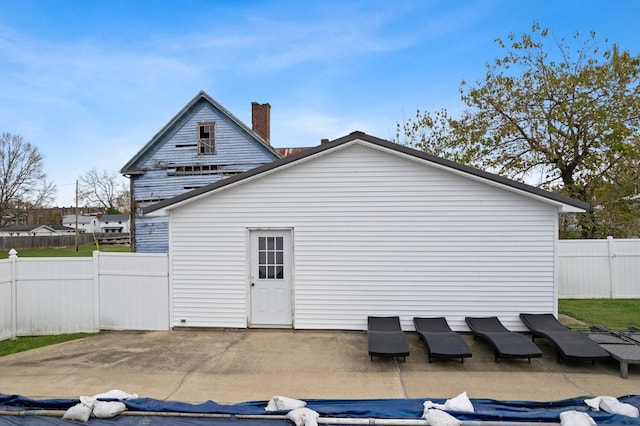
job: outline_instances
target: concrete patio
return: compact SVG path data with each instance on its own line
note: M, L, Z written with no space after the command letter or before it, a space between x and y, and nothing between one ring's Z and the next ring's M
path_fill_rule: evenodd
M487 344L464 334L474 354L463 363L453 360L428 363L426 350L416 334L407 331L411 354L405 362L388 359L368 358L366 332L269 330L175 330L167 332L114 331L79 340L33 350L0 358L0 393L21 395L37 399L56 398L72 398L118 389L156 399L190 402L213 400L220 403L266 400L276 395L307 399L450 398L466 390L469 397L508 400L552 401L588 395L620 396L637 393L640 388L640 365L630 365L628 380L620 377L618 363L613 360L602 362L557 363L554 348L543 339L536 340L544 355L528 364L526 360L494 360L493 353Z

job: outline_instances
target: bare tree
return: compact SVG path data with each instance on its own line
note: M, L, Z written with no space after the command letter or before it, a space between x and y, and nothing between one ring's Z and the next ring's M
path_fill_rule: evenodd
M116 202L117 202L116 206L121 213L126 214L130 214L130 206L131 202L130 197L130 191L128 186L126 183L122 183Z
M125 212L129 210L127 203L128 197L124 183L120 182L121 176L116 172L110 172L106 170L99 172L94 168L81 177L78 197L80 202L86 205L99 206L103 207L107 213L112 214Z
M53 197L57 191L55 184L47 181L46 174L43 170L43 158L36 146L25 141L22 136L4 132L0 138L0 224L4 225L10 219L10 215L15 213L15 209L19 206L28 204L41 206L52 201Z
M45 207L50 204L55 200L55 196L57 192L57 186L53 182L49 181L44 177L34 192L33 190L33 197L31 202L35 208L41 208Z

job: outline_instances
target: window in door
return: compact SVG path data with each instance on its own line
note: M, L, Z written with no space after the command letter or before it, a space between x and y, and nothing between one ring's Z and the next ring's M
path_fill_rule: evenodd
M284 244L283 237L258 237L258 275L260 279L284 279Z

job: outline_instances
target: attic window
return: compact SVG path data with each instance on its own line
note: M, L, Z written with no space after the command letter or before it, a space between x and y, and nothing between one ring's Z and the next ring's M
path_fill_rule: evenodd
M170 176L180 176L203 175L211 175L218 174L218 165L210 165L204 164L206 165L177 166L169 168L167 174Z
M197 123L198 141L198 154L206 155L209 154L215 154L215 122L208 122L204 123Z

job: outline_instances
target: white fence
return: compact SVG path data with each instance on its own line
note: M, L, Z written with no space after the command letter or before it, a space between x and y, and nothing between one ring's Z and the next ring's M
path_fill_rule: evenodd
M39 335L84 332L96 332L102 329L153 330L169 330L168 258L166 254L110 253L94 252L93 258L16 258L0 261L0 340L21 335Z
M614 239L610 237L606 240L559 240L558 272L559 290L558 298L640 298L640 239Z
M13 287L12 278L12 268L9 261L2 261L0 264L0 340L3 340L12 337L13 312L14 313L12 291Z
M155 330L169 330L170 324L168 254L116 253L95 252L92 258L15 258L0 261L0 340L22 335L38 335L83 332L96 332L102 329ZM610 238L606 240L563 240L559 242L558 270L559 298L640 298L640 239L616 240Z

